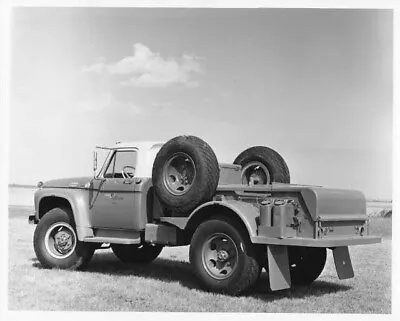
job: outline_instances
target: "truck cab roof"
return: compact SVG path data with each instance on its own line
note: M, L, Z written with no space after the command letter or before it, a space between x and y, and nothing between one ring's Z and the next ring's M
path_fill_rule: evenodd
M149 150L154 148L158 148L159 149L164 143L165 142L153 141L134 141L132 142L118 142L116 143L114 148L118 149L119 148L132 148L142 150Z
M165 142L155 141L133 141L129 142L118 142L111 146L96 146L98 147L96 148L113 150L118 149L136 149L145 151L157 148L159 149Z

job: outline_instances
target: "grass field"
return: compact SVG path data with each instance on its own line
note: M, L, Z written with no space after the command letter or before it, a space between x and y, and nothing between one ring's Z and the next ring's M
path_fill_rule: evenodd
M32 238L35 226L27 224L27 216L32 210L28 207L9 207L9 283L8 308L12 310L137 311L243 312L350 313L391 313L391 218L374 218L370 220L370 229L372 234L383 236L382 244L350 247L350 251L356 278L340 281L337 277L331 253L328 253L328 259L324 272L311 287L298 287L278 292L271 292L268 288L268 279L266 273L262 274L260 281L253 291L240 297L208 293L201 290L193 276L188 260L188 247L174 248L164 248L159 258L149 265L144 266L123 264L108 250L97 251L86 272L42 269L33 252Z

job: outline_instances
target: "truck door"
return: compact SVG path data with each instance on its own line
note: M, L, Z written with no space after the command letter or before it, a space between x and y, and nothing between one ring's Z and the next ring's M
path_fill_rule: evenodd
M136 163L136 158L137 154L135 150L121 150L115 151L108 164L108 166L99 178L93 180L93 186L89 194L90 204L90 214L93 227L97 228L120 229L136 229L135 211L135 184L134 179Z

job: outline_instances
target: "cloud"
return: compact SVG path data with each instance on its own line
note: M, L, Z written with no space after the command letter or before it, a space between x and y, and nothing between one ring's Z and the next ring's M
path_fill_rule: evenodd
M107 63L103 57L93 64L82 68L84 72L91 72L99 74L107 74L124 78L120 83L122 85L136 87L155 87L162 88L167 86L180 84L190 87L194 87L199 84L194 78L196 74L203 72L202 63L203 59L193 55L184 54L178 61L171 58L164 59L159 53L154 53L146 46L137 42L133 47L133 55L125 57L118 61L113 63Z

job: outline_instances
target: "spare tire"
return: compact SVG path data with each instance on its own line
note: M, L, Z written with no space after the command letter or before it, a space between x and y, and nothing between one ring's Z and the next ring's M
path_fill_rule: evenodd
M217 187L219 179L219 166L216 156L210 146L205 142L199 138L194 136L179 136L170 140L164 144L156 156L153 166L152 173L152 180L155 192L162 204L168 209L180 216L187 214L201 204L212 199Z
M234 161L234 164L242 165L242 184L249 185L261 185L270 184L273 182L290 183L290 176L288 167L285 161L279 153L270 148L262 146L255 146L247 149L238 155Z

